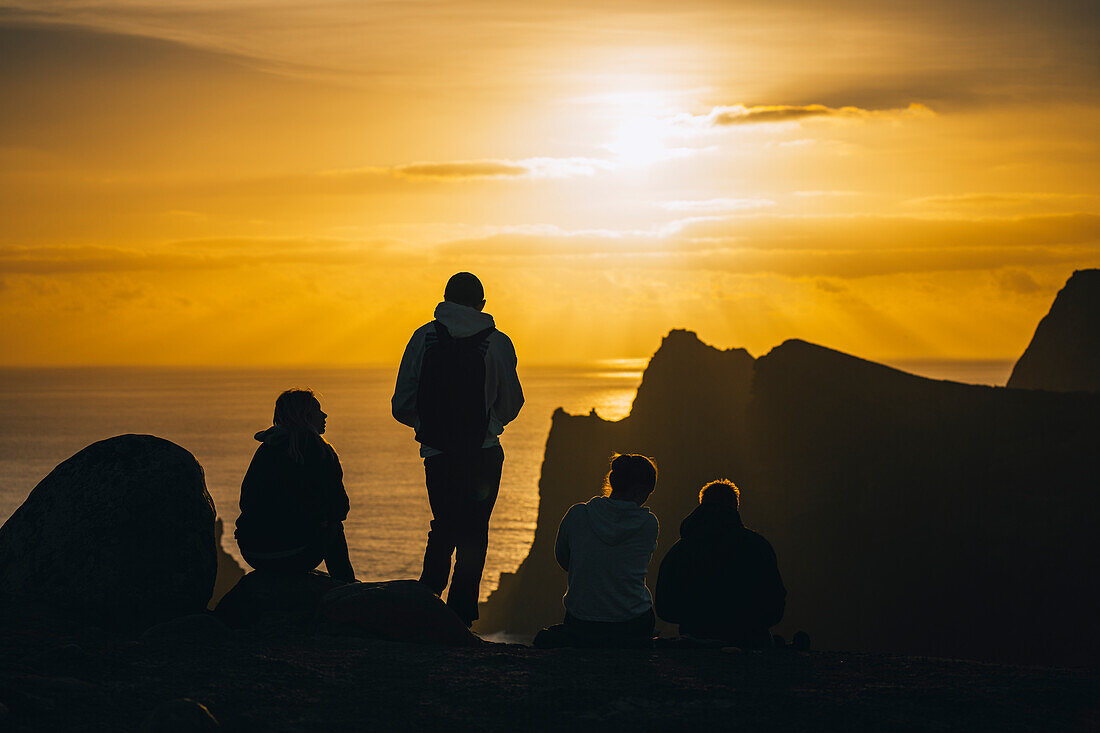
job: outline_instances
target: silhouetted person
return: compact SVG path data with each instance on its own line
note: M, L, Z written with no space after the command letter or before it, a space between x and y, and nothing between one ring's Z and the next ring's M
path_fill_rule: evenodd
M322 437L327 417L313 392L307 389L290 389L280 394L275 403L273 426L254 435L260 442L242 483L240 503L241 514L236 523L235 537L245 561L255 569L287 573L307 573L324 561L331 577L348 582L355 580L342 523L349 511L349 500L342 481L342 470L337 453Z
M445 287L444 300L435 307L434 320L416 330L404 351L391 403L394 418L415 430L424 464L427 490L432 517L420 580L439 596L449 582L452 552L456 557L446 604L469 626L478 618L479 587L487 550L489 520L498 494L504 455L499 439L505 425L516 417L525 401L516 371L517 359L511 340L496 328L492 316L482 311L485 304L483 284L471 273L461 272L451 277Z
M721 641L746 648L764 648L773 645L769 629L781 620L785 606L786 590L782 582L773 548L765 538L744 526L739 511L739 490L731 481L719 480L708 483L700 492L700 505L680 523L681 539L668 551L660 567L655 596L656 612L663 620L678 624L682 636Z
M635 454L614 456L606 482L609 495L594 497L586 503L572 506L561 521L556 538L555 555L558 564L568 572L568 588L563 600L566 611L564 623L540 631L534 640L535 646L542 648L565 646L630 646L651 644L655 621L650 592L646 585L646 573L658 537L658 520L644 504L654 489L657 475L656 467L648 457Z

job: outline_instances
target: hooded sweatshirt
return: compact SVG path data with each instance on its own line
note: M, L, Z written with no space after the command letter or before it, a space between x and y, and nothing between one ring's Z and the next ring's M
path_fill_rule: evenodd
M349 499L342 482L342 469L336 451L316 433L305 433L301 442L302 463L294 462L289 453L290 430L281 426L273 426L254 435L261 444L257 449L242 483L240 503L241 513L236 523L235 536L242 551L260 555L287 555L301 549L318 535L322 522L338 522L346 519L349 509Z
M680 527L681 538L667 553L660 567L656 589L656 612L663 620L680 624L680 632L706 638L740 640L761 634L781 620L785 605L786 591L780 575L774 550L765 538L744 526L738 508L717 503L702 503L684 519Z
M488 337L485 358L485 398L489 421L483 449L500 445L499 437L505 426L517 416L525 400L516 371L517 359L513 344L504 333L494 330ZM420 374L427 336L435 331L434 322L429 322L416 330L407 345L402 358L391 403L392 414L399 422L415 429L420 428L416 405ZM434 316L455 339L467 338L495 325L493 316L473 308L444 300L436 306ZM420 455L425 458L441 454L435 449L422 444Z
M568 572L568 589L562 601L569 614L580 620L606 622L627 621L647 612L652 606L652 597L646 585L646 573L658 537L658 521L649 509L632 502L599 496L571 507L560 524L556 540L555 553L558 564Z

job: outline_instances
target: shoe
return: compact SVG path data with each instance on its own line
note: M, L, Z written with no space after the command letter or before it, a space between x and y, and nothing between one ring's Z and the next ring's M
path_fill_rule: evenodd
M809 651L811 648L811 640L809 635L804 631L798 631L793 635L791 646L798 651Z

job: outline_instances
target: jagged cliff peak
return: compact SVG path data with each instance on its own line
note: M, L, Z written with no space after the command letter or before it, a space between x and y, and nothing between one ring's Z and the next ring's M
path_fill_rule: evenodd
M727 404L731 399L738 401L746 399L754 361L753 357L744 348L720 349L703 342L693 330L674 329L662 339L661 344L647 365L632 408L631 416L667 412L670 407L694 404L714 406Z
M1047 315L1041 320L1029 345L1015 366L1007 384L1008 387L1057 391L1100 391L1100 269L1076 270L1057 295Z

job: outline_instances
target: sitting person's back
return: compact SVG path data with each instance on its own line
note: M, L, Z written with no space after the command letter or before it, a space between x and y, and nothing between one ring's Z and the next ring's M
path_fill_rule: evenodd
M656 517L647 509L632 501L598 496L583 504L573 505L563 519L558 532L556 553L563 568L568 571L568 589L562 602L571 616L585 621L616 622L631 619L647 612L652 606L652 598L645 581L647 568L657 539L658 527Z
M648 565L656 545L658 526L657 518L643 505L655 486L656 470L651 460L642 455L619 455L614 458L608 478L609 496L599 496L570 508L561 522L556 539L555 556L560 566L568 572L568 589L563 601L566 611L564 623L543 630L535 638L535 645L543 648L561 646L628 646L651 643L654 623L651 595L645 581Z
M681 635L727 642L734 645L757 648L771 646L769 629L781 620L785 606L786 590L783 585L774 551L766 539L744 526L739 511L739 491L730 481L714 481L700 491L700 504L681 524L681 538L667 553L660 568L656 590L655 605L658 616L666 621L679 624Z
M255 569L289 573L304 573L316 568L323 560L333 578L349 581L354 579L342 523L349 512L349 500L343 485L341 464L335 450L321 436L325 430L325 416L315 395L310 390L292 389L281 394L276 402L273 426L255 435L260 442L242 483L240 503L241 513L236 523L235 537L245 561Z
M242 510L236 525L236 537L242 546L260 553L277 552L305 544L325 520L341 521L348 512L348 502L342 483L340 464L332 448L317 436L306 435L299 448L300 461L292 458L289 449L291 430L282 426L273 426L256 434L255 438L260 442L242 485L240 505Z

